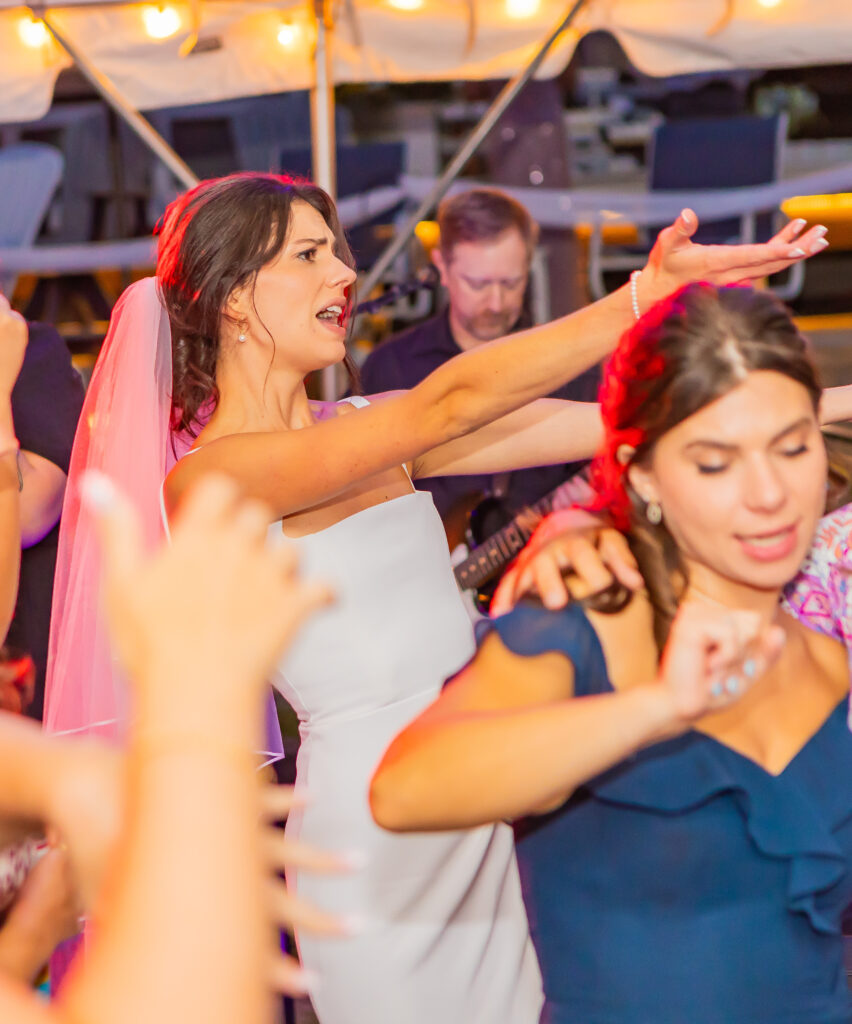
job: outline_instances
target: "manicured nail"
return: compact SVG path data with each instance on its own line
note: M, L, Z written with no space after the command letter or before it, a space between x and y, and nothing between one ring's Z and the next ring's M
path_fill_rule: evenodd
M797 247L791 250L789 254L789 258L800 258L806 256L806 252L802 249Z
M792 222L790 226L793 231L797 233L801 231L805 226L807 222L806 220L801 218L797 218Z
M106 475L96 470L89 470L83 474L80 486L80 496L84 504L94 511L102 512L111 509L115 504L117 493L115 486Z
M828 231L827 227L823 225L819 225L815 227L813 232L816 237L822 237L826 235Z
M829 246L828 240L824 238L818 238L812 245L810 250L813 255L825 249Z

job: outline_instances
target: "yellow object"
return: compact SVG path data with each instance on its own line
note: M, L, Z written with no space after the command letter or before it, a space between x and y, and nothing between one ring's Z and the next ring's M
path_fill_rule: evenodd
M812 315L795 317L795 322L798 328L805 334L816 331L831 331L852 330L852 314L846 313L834 314Z
M781 209L791 219L803 218L811 225L819 223L829 228L828 239L833 250L852 250L852 193L838 193L836 194L792 197L781 204Z
M610 245L633 245L638 243L639 239L638 227L628 222L603 223L601 229L602 243ZM588 223L575 224L574 230L577 238L583 242L589 242L593 232L593 225Z
M181 17L179 13L174 7L161 5L156 6L152 5L142 8L142 16L146 32L152 39L166 39L176 34L181 29Z
M21 19L18 25L18 30L21 41L27 46L35 49L45 45L49 41L50 37L49 33L44 23L41 19L37 19L31 16L28 16Z
M419 221L415 229L415 235L428 254L440 243L440 230L437 221L429 220Z

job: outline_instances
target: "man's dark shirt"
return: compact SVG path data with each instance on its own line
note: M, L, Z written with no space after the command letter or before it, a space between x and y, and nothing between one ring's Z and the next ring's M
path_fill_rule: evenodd
M448 310L437 316L404 332L378 347L367 359L362 369L361 377L364 393L369 395L386 391L412 388L441 365L461 351L451 334ZM504 501L512 515L542 498L576 473L586 463L572 463L517 471L510 475ZM492 492L493 476L463 476L426 478L415 481L417 488L431 491L439 512L443 518L461 498L473 492ZM555 398L578 401L596 401L600 378L599 367L594 367L548 396ZM515 328L519 331L530 325L522 320Z
M63 339L52 326L32 322L29 326L29 339L22 368L12 393L12 409L16 433L22 448L48 459L67 474L74 436L84 397L83 381L72 365L69 351ZM42 718L50 616L59 531L57 525L40 541L22 551L20 578L16 609L6 643L31 653L36 665L35 698L27 713L37 719Z

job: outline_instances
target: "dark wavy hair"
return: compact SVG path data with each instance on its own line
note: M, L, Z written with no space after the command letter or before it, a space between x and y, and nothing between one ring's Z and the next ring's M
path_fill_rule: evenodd
M605 430L605 445L592 467L592 482L597 494L596 509L606 511L627 537L644 579L653 609L655 639L661 652L687 582L687 571L665 522L653 526L647 519L645 504L630 484L628 470L631 464L648 465L658 440L678 424L736 387L750 372L769 369L792 379L806 388L816 412L821 396L821 387L805 341L785 307L770 293L741 286L718 287L700 283L687 286L649 311L623 338L607 366L600 396ZM631 599L628 590L614 586L584 602L593 610L615 612Z
M159 235L157 273L171 326L173 379L171 428L195 436L220 399L216 379L222 321L226 316L226 303L234 290L252 284L258 272L280 252L288 236L293 202L305 202L321 214L335 237L335 254L353 269L354 261L332 200L324 190L311 183L279 175L246 172L203 181L170 203L157 229ZM347 355L345 363L352 379L357 382L357 371Z

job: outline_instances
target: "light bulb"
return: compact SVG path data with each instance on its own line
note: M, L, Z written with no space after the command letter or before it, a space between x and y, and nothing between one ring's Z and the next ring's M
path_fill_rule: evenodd
M506 0L506 12L509 17L519 19L532 17L539 12L541 4L541 0Z
M43 46L48 42L50 35L44 23L41 19L37 19L30 17L26 17L21 19L18 25L19 36L25 45L32 48L39 48Z
M143 8L142 14L146 32L153 39L166 39L176 34L181 26L181 17L177 10L170 6L147 6Z
M287 48L295 46L298 42L302 34L301 26L288 21L281 24L277 36L278 43Z
M399 10L409 11L418 10L424 6L424 0L388 0L389 6L390 6Z

